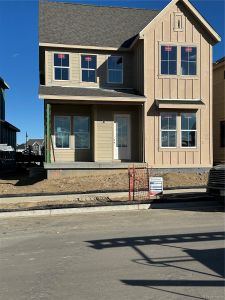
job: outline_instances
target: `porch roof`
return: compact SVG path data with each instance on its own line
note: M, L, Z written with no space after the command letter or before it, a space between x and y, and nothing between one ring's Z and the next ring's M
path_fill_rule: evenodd
M155 102L156 104L159 108L168 109L172 108L177 109L198 109L205 106L204 102L200 99L156 99Z
M73 87L51 86L45 86L41 85L39 88L39 97L44 99L67 100L108 100L115 101L119 100L129 101L131 100L141 102L145 102L146 98L142 95L138 94L135 90L129 89L122 89L114 90L98 88L89 88Z

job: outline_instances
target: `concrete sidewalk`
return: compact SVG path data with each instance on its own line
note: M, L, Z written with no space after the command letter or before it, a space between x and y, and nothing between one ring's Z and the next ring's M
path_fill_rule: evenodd
M13 205L25 203L43 203L48 202L53 203L57 201L73 201L78 200L76 201L82 202L82 200L86 202L95 200L100 201L108 200L115 201L128 201L128 192L111 192L109 193L84 193L80 194L48 195L32 196L26 195L28 196L2 197L0 199L0 210L3 205L8 205L12 204ZM194 189L187 189L167 190L163 191L163 195L179 194L188 193L202 193L206 192L206 188L198 188ZM156 197L152 197L152 199L156 199Z
M95 212L115 211L153 209L188 207L193 207L210 206L215 205L215 199L206 194L206 189L201 189L197 188L195 189L191 189L169 190L165 191L163 196L159 198L153 197L147 201L128 201L128 192L110 193L78 194L68 195L37 196L17 197L0 198L0 218L32 216L43 216L84 213Z

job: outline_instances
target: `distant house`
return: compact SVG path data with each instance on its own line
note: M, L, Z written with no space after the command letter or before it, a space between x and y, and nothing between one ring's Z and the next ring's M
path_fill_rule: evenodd
M225 163L225 57L224 57L214 63L213 70L213 137L214 157L214 164L221 163Z
M44 143L44 139L29 139L27 142L27 146L26 143L21 144L17 146L17 152L22 152L26 150L28 150L32 152L33 154L38 155L42 155L43 151Z
M9 87L5 81L0 77L0 144L2 149L10 146L14 149L16 149L16 133L19 132L20 132L20 130L5 120L5 90L8 89L9 89Z

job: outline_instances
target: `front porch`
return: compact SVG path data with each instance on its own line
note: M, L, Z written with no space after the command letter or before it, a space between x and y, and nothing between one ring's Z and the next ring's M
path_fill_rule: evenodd
M143 124L144 110L144 104L132 102L128 104L123 102L119 103L107 102L82 102L73 101L72 105L70 100L68 103L55 100L56 101L45 101L45 122L46 158L45 169L51 172L58 170L77 170L127 169L132 162L141 163L144 161L143 144L144 128Z

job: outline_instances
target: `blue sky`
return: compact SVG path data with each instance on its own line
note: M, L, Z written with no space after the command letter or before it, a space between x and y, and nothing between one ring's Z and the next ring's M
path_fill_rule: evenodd
M38 70L38 0L0 0L0 25L1 31L0 62L0 74L10 86L10 90L6 94L6 119L22 130L17 137L18 144L25 141L25 135L27 130L29 138L39 138L43 137L43 102L38 99L38 87L39 83ZM225 23L224 18L225 0L193 0L192 3L221 36L224 40L224 33ZM169 1L160 0L156 1L146 0L120 0L79 0L75 1L69 0L63 2L71 2L102 5L120 6L129 7L161 9L165 7ZM225 55L224 46L224 41L214 46L214 61Z

